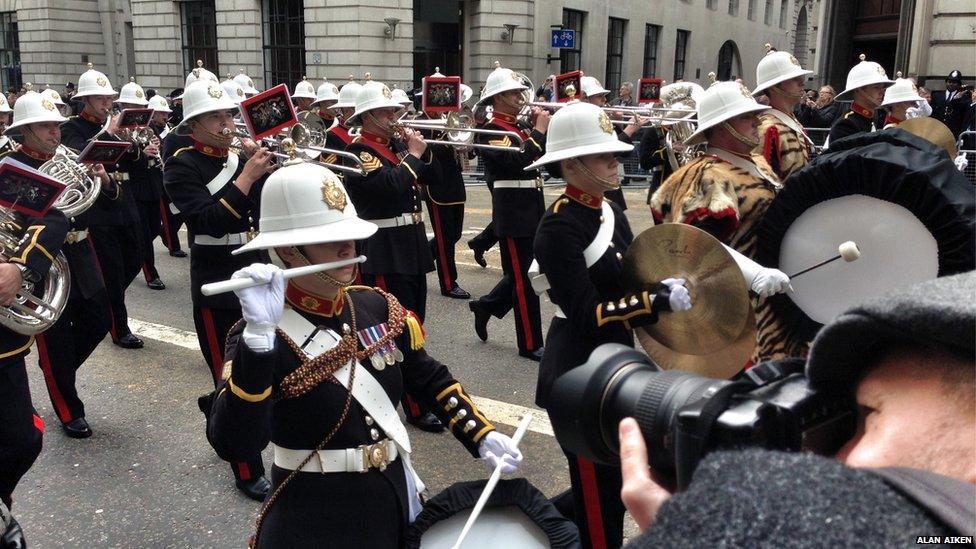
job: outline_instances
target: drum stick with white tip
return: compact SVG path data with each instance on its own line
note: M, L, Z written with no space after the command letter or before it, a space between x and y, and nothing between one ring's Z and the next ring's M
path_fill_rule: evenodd
M364 262L366 258L363 254L354 258L325 263L304 266L286 269L282 271L283 276L286 280L319 272L338 268L350 265ZM240 278L205 284L201 288L201 293L206 296L229 292L250 287L261 285L262 283L249 278Z
M458 549L470 530L483 509L500 478L503 461L499 456L499 461L484 487L483 491L472 510L457 540L453 546L453 549ZM527 412L522 418L515 432L512 437L513 444L517 447L527 430L529 425L534 418L531 412Z
M842 258L847 262L852 262L858 259L861 253L857 245L854 241L846 241L838 246L838 255L835 256L798 272L787 276L791 279L811 271Z

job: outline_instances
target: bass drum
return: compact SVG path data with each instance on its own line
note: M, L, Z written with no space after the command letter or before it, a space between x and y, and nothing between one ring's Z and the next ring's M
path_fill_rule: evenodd
M840 140L830 150L790 177L768 209L759 225L756 261L765 266L777 268L790 275L837 255L839 243L851 240L858 244L862 256L855 262L836 261L792 279L793 292L769 298L781 321L796 328L800 336L812 339L818 329L852 305L911 284L976 268L976 245L974 241L976 206L973 188L941 148L898 128Z
M546 497L524 478L499 480L485 507L473 525L461 547L465 549L483 549L505 547L524 549L576 549L581 547L578 529L574 523L561 515ZM454 484L426 502L424 508L407 530L405 537L405 547L409 549L452 549L487 481L482 480Z

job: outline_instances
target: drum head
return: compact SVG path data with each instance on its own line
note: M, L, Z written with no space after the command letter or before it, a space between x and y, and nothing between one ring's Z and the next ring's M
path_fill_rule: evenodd
M525 549L546 549L550 547L548 538L538 525L518 508L513 506L487 508L480 514L462 544L462 549L495 549L501 546ZM470 508L435 524L424 533L420 543L420 549L452 549L470 514Z

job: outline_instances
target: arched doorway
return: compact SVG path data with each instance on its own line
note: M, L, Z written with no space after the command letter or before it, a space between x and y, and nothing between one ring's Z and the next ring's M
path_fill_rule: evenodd
M804 68L808 66L807 61L809 50L809 45L808 38L809 34L808 23L808 8L804 4L799 11L796 22L794 50L793 54Z
M718 67L716 72L718 81L727 81L742 77L742 67L738 47L734 41L728 40L721 46L718 57Z

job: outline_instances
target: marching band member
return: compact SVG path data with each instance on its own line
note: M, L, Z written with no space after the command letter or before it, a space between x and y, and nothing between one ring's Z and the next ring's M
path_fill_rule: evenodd
M133 196L138 211L139 221L136 228L139 232L143 260L142 271L148 287L154 290L164 290L165 286L155 266L155 254L152 242L160 232L161 223L159 207L162 191L162 166L159 154L160 141L154 131L147 150L147 164L143 167L130 170L128 189ZM149 108L149 103L141 86L132 79L120 89L119 97L116 102L121 109L134 108Z
M41 93L45 97L54 103L55 106L61 115L64 117L68 106L62 99L59 93L55 90L47 86Z
M732 255L741 266L744 261L740 256L751 259L755 255L757 236L756 230L765 211L781 187L781 183L763 158L754 152L759 142L757 113L770 108L757 103L748 89L736 82L717 82L707 89L698 105L698 129L685 142L692 146L704 140L709 144L705 154L674 172L652 197L651 208L656 222L673 222L693 225L710 233L732 250ZM807 344L778 321L765 297L786 290L789 281L784 274L774 269L760 269L747 284L759 297L753 299L757 324L757 345L750 364L777 358L806 356Z
M767 53L757 66L756 72L757 86L752 92L754 96L764 92L769 99L770 109L762 111L759 115L759 130L760 142L758 151L781 181L785 181L787 177L809 163L814 145L794 113L794 109L805 100L804 86L806 75L812 74L813 71L803 69L796 58L788 52L771 50L771 46L767 44Z
M860 62L849 70L846 82L846 89L836 96L836 100L852 100L851 110L832 124L824 149L829 147L830 143L847 136L859 133L876 131L874 120L877 108L883 103L885 89L895 83L887 78L886 72L882 66L876 62L866 61L866 55L860 54Z
M238 74L234 76L234 81L238 83L242 88L247 98L251 97L261 92L254 87L252 79L245 73L245 69L241 68Z
M342 86L339 92L338 99L329 109L334 112L339 121L329 131L327 135L326 147L344 150L353 140L353 136L349 135L350 126L348 121L355 111L358 95L363 86L354 80L351 74L347 83Z
M303 113L308 111L312 103L316 98L316 90L312 83L307 80L304 75L301 81L296 84L294 92L291 97L293 101L297 113Z
M476 335L483 341L487 341L487 325L491 315L501 319L514 308L516 334L520 356L537 361L542 358L543 348L539 300L530 287L527 272L532 259L532 245L538 223L545 211L541 173L537 170L527 172L523 169L543 154L550 116L548 112L537 107L531 108L532 130L524 130L517 125L517 118L525 103L522 91L528 89L511 69L501 67L496 63L496 67L488 77L478 104L493 106L493 116L482 126L487 129L517 132L523 139L521 151L505 151L485 149L480 151L485 167L485 178L492 195L492 223L500 244L504 276L488 294L468 303L474 315ZM514 142L507 136L500 138L480 133L478 143L508 146Z
M361 134L345 149L360 158L366 172L364 176L350 173L346 175L346 187L363 218L377 225L379 230L361 243L362 252L368 257L362 268L362 278L368 284L379 287L395 296L406 308L416 313L422 323L425 319L427 287L426 273L435 270L427 239L422 209L421 178L440 183L439 168L419 133L408 129L403 130L403 141L394 138L394 130L401 106L392 99L392 92L382 82L368 81L358 93L356 110L347 120L348 125L362 125ZM445 429L435 416L408 397L404 401L404 411L410 423L423 430L438 432Z
M590 76L582 76L580 79L580 84L583 101L601 108L608 106L607 98L610 91L604 88L597 78ZM640 128L635 119L635 123L629 124L617 134L618 138L624 143L632 145L634 135ZM619 186L604 193L607 198L617 204L623 210L627 209L626 202L622 190ZM622 177L624 172L622 163L618 163L618 170ZM619 115L614 118L620 118Z
M162 185L162 177L159 181L160 197L159 208L161 224L161 230L160 235L169 251L169 255L173 257L186 257L186 253L182 249L179 234L179 230L183 223L181 216L177 213ZM161 148L161 158L164 162L173 151L167 155L167 141L172 129L168 122L168 118L172 111L166 98L157 95L149 99L150 107L154 109L153 119L150 127L163 144Z
M262 147L246 160L228 149L233 139L222 131L235 131L233 115L238 106L228 97L219 83L203 80L189 84L184 93L184 119L174 132L189 133L193 145L176 151L166 162L164 187L183 217L190 234L191 248L190 275L194 323L201 350L210 370L215 386L219 383L224 362L224 341L229 330L241 317L240 303L231 295L204 296L199 290L203 284L228 278L236 270L246 265L263 260L263 254L256 252L235 256L230 253L245 243L256 228L260 192L265 177L272 169L272 155ZM231 462L237 486L247 496L259 501L263 500L270 485L264 476L264 467L258 451ZM212 394L199 398L200 410L209 417Z
M610 342L633 346L632 328L654 323L662 312L687 310L692 305L682 279L667 279L654 289L625 288L620 280L623 254L634 238L622 208L605 197L605 192L619 187L618 154L632 151L633 145L618 139L608 114L591 104L577 103L562 108L553 116L548 134L547 153L525 169L534 169L557 162L566 185L565 191L548 209L540 224L534 243L534 253L543 276L533 279L537 291L547 288L551 300L558 308L547 335L544 355L540 364L536 403L544 408L548 407L550 390L557 377L581 363L599 345ZM620 499L621 475L619 468L597 464L563 449L569 463L574 513L583 547L618 547L622 546L624 507Z
M10 106L5 97L0 94L0 134L3 134L11 122L13 110ZM0 154L12 150L17 146L16 142L5 135L0 136Z
M71 218L62 250L68 262L71 275L71 286L65 308L56 323L44 333L37 336L38 364L43 374L53 408L67 436L74 438L86 438L93 434L86 418L85 407L77 392L76 383L77 371L87 359L109 331L111 324L108 298L104 281L98 267L94 248L88 239L91 211L85 211ZM59 124L67 120L56 111L53 102L34 92L30 92L19 98L15 107L14 122L7 130L11 133L19 133L24 144L19 150L4 155L37 169L55 156L61 145L61 129ZM100 164L92 164L92 175L102 187L97 202L103 211L111 211L121 206L120 195L121 190Z
M392 295L379 289L351 285L357 267L350 265L285 281L275 265L253 265L235 272L234 278L251 278L264 284L237 291L245 319L232 330L228 343L228 367L213 408L208 434L221 456L232 460L261 451L269 441L274 444L273 490L258 518L253 547L295 547L325 545L378 548L400 548L405 527L420 512L423 484L410 465L411 441L395 410L395 402L407 390L419 396L437 414L471 455L483 458L490 469L503 462L503 473L516 471L522 456L510 438L497 431L446 367L425 352L423 328L418 318ZM260 234L237 252L270 251L277 265L291 267L355 258L354 241L369 238L378 230L373 223L360 219L337 176L324 167L302 163L281 168L269 178L262 193ZM374 82L363 91L368 95L380 87Z
M918 93L916 85L912 80L901 78L901 73L899 72L894 84L887 88L881 106L887 108L887 113L884 122L884 129L896 127L902 122L909 118L908 114L908 110L912 108L917 108L919 102L924 100Z
M88 242L95 248L98 266L104 280L110 307L112 341L118 346L131 349L143 348L143 341L130 332L125 301L125 290L138 273L142 264L142 249L138 227L139 215L131 188L126 190L130 171L146 170L147 156L154 155L154 148L150 145L142 149L133 145L117 165L106 165L106 170L114 173L113 177L120 188L120 203L110 210L102 209L98 202L90 210ZM122 141L116 136L119 117L111 115L113 100L118 95L104 74L89 67L79 78L78 91L74 98L82 105L82 111L62 125L62 142L70 148L81 151L93 140Z

